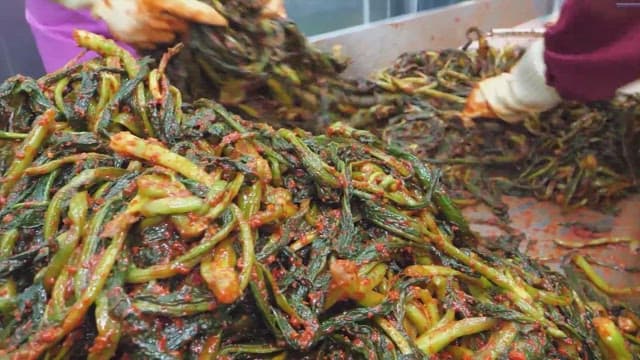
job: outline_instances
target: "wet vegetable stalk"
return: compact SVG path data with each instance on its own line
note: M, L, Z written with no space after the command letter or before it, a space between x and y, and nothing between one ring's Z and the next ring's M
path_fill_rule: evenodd
M0 108L7 139L2 142L4 184L0 221L0 357L12 359L107 358L202 359L232 358L283 359L323 358L377 359L459 357L482 353L482 358L571 358L604 359L611 354L625 358L637 354L638 322L625 312L625 323L608 319L613 313L567 288L565 279L516 252L490 253L468 247L475 238L433 170L400 148L386 145L372 134L337 122L322 136L245 121L214 101L202 100L186 105L164 74L162 64L154 69L146 58L138 62L112 42L86 32L75 33L79 45L103 54L99 59L72 66L37 80L17 76L0 85Z

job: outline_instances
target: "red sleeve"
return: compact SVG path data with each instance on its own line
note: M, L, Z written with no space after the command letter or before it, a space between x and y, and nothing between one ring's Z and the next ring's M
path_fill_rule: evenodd
M545 51L544 56L547 69L547 84L554 87L563 98L573 100L590 101L610 99L618 88L640 78L640 0L615 1L611 0L566 0L557 23L548 29L545 38ZM639 5L635 7L623 7L616 4L625 2L630 3L634 2Z

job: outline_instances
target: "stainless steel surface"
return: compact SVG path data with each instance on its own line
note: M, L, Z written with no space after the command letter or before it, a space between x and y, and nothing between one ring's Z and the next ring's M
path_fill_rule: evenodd
M547 15L552 10L553 0L476 0L461 3L426 12L406 16L312 37L309 39L322 49L330 51L336 46L340 46L342 54L352 59L353 63L345 74L349 76L367 76L383 67L387 66L402 53L419 50L458 47L466 42L466 30L474 25L486 32L493 28L503 28L512 27L532 19Z
M616 203L617 213L604 213L582 208L574 211L565 211L554 203L538 201L532 198L525 198L506 196L502 199L509 207L509 215L512 221L511 225L526 235L526 239L521 245L521 250L556 270L560 270L561 262L576 253L587 256L602 263L623 268L640 268L640 257L635 245L626 243L597 246L581 249L567 248L556 244L554 240L578 244L587 242L596 238L606 238L625 237L640 240L640 195L635 195ZM464 208L464 213L474 229L488 238L493 238L505 233L498 225L498 220L485 205ZM640 273L619 271L594 264L596 271L615 287L635 286L640 285ZM610 230L598 234L590 233L570 224L588 224ZM640 293L618 298L640 307Z
M540 38L536 32L528 35L526 34L533 29L537 29L539 31L543 31L545 25L555 22L559 13L556 12L529 20L512 28L512 29L505 28L503 33L499 36L493 36L488 38L490 45L495 47L516 46L526 47L532 42Z
M545 28L534 28L530 29L524 28L520 29L516 28L499 28L497 29L493 29L486 34L487 36L492 37L542 37L545 32Z

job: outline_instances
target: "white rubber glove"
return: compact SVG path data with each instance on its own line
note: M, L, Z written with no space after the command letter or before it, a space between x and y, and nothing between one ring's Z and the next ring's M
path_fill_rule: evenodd
M465 114L470 117L498 117L508 122L517 122L523 119L527 114L541 112L552 108L561 102L561 98L555 89L546 84L546 66L544 62L544 40L540 39L532 44L521 59L512 69L510 73L506 73L481 81L469 97L465 110ZM483 106L481 102L486 102L487 106Z
M624 86L618 90L619 93L624 94L631 95L635 95L640 94L640 79L635 81Z
M153 48L160 43L168 43L174 41L177 33L185 32L189 22L194 22L217 26L228 26L228 21L212 7L202 2L195 0L58 0L62 4L70 8L91 8L93 15L105 21L114 38L141 48Z

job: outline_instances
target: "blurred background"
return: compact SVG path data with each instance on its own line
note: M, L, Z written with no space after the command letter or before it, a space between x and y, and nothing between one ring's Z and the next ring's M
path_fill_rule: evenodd
M465 0L286 0L286 5L289 16L295 20L306 34L310 36L354 26L360 25L393 17L436 8L464 1Z
M29 27L25 20L24 9L24 0L2 0L0 3L0 81L16 74L22 74L30 76L39 76L43 74L44 70L41 62Z
M299 24L304 32L309 36L360 25L393 17L444 6L465 0L285 0L289 16ZM22 74L36 77L41 76L44 72L32 35L24 17L24 0L2 0L0 6L0 80L16 74Z

